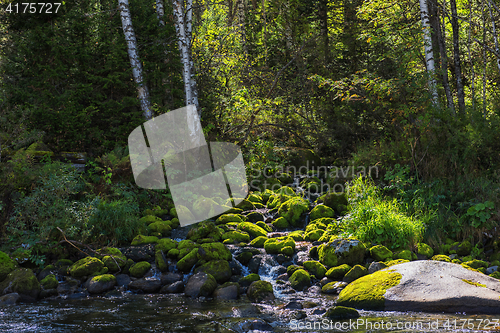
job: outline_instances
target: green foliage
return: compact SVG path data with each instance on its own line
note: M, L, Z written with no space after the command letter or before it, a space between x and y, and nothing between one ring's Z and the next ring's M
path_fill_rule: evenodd
M486 225L487 222L491 217L494 210L494 205L492 201L487 201L483 203L479 203L470 207L467 211L467 215L471 217L472 221L472 226L476 228L480 228Z
M421 239L424 229L422 222L405 214L399 203L394 199L392 200L384 199L377 188L370 180L359 177L350 184L347 189L347 194L351 211L342 219L341 225L343 236L353 236L364 242L371 242L384 245L389 248L394 249L401 247L407 247L416 243Z

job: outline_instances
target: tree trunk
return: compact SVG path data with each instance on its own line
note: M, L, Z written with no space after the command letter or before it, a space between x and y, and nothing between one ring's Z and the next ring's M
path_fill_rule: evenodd
M425 51L425 58L428 75L429 76L428 83L430 92L431 92L433 104L437 107L439 104L438 99L438 95L436 87L435 72L435 67L433 55L432 43L430 31L429 13L426 0L420 0L421 17L423 29L423 35Z
M499 48L497 35L496 31L496 27L494 17L493 17L491 8L492 4L491 0L488 0L488 3L489 13L492 23L492 30L495 46L496 56L497 62L497 66L500 73L500 53Z
M128 53L132 69L133 77L136 84L142 112L145 119L148 120L152 118L151 106L149 96L149 92L147 86L143 80L143 71L141 62L137 50L137 42L132 23L129 7L128 0L118 0L118 5L120 13L124 35L127 43Z
M246 33L246 28L245 21L246 11L245 0L237 0L238 16L238 21L240 29L241 40L242 46L243 51L246 57L248 56L248 51Z
M324 61L325 65L327 65L329 61L329 48L328 25L328 0L320 0L319 5L319 17L320 21L321 33L323 37L324 55Z
M182 74L183 78L185 91L186 105L195 105L199 115L201 115L201 111L199 107L197 89L194 73L194 66L191 55L192 16L192 0L187 0L185 13L184 11L183 0L172 0L173 4L173 13L175 21L175 27L178 40L178 45L181 56L181 61L183 65L183 70Z
M484 61L483 68L483 118L486 119L486 107L487 103L486 98L486 84L487 80L486 76L487 64L486 41L486 23L485 14L484 1L486 0L482 0L482 8L483 38L483 63Z
M459 39L459 31L458 18L456 4L456 0L450 0L452 15L451 20L453 35L454 62L456 80L457 84L457 91L458 103L459 109L461 113L465 113L465 106L464 89L462 81L461 64L460 58Z
M471 40L472 18L472 11L471 0L468 1L469 9L469 16L468 20L469 24L468 33L468 46L467 44L469 62L471 65L471 94L472 106L473 112L475 109L475 75L474 64L472 60L471 49Z

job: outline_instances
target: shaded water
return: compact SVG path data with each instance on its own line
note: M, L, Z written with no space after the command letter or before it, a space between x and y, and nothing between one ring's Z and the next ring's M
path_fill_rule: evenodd
M289 310L284 308L287 299L279 299L272 305L251 304L245 297L237 301L192 300L183 296L139 295L125 293L119 297L99 297L75 300L47 300L32 304L22 304L0 308L0 333L34 332L194 332L257 332L264 327L275 332L338 332L342 331L357 332L475 332L499 331L494 324L494 316L479 315L382 312L374 312L360 311L362 317L357 320L334 322L326 321L319 315L314 314L314 308L301 310L307 313L307 318L299 320L293 319L298 310ZM313 297L312 300L320 304L333 302L333 298ZM387 323L391 323L392 328L387 330ZM396 328L399 322L400 329Z

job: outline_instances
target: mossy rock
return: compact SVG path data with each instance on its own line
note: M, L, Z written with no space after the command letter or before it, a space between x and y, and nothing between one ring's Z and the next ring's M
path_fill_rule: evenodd
M240 263L247 266L253 256L253 253L249 251L245 251L235 256L235 259L239 261Z
M381 270L369 275L364 276L354 281L348 285L341 291L337 300L337 306L341 306L352 307L357 309L374 310L384 310L385 304L385 300L384 296L386 291L390 288L399 284L402 277L401 273L393 272L386 270Z
M392 259L393 255L393 252L382 245L377 245L375 246L374 246L369 249L370 255L375 261L384 261L387 259Z
M332 218L336 215L333 209L325 205L321 204L320 204L318 205L317 205L311 210L310 215L310 220L313 221L320 218Z
M290 225L287 220L283 217L279 217L273 221L272 224L276 229L285 229L290 227Z
M458 246L457 250L457 254L460 256L466 256L470 255L472 250L472 246L470 242L467 240L465 241L464 241Z
M202 271L213 276L216 279L217 283L223 283L228 281L231 277L231 269L227 260L213 260L206 263L196 268L195 273Z
M218 225L221 224L225 224L229 222L237 222L239 223L245 221L246 219L243 215L239 214L226 213L218 217L215 223Z
M99 254L96 254L96 257L101 260L106 256L123 257L125 257L121 251L117 248L113 247L105 247L97 250L95 251Z
M318 279L322 279L327 271L326 267L324 265L317 261L305 261L303 264L304 268L311 274L315 276Z
M409 260L399 259L394 259L396 260L391 260L384 263L388 266L386 267L388 267L404 263L409 262Z
M255 238L261 236L267 236L267 231L260 227L250 222L242 222L238 225L238 229L242 231L247 232L250 236L251 238Z
M287 267L287 275L290 276L297 270L301 269L305 269L304 268L303 266L295 265L291 265Z
M173 249L177 247L179 242L176 241L169 238L163 238L159 240L155 246L155 251L159 250L165 252L163 253L167 253L172 249Z
M152 223L148 226L148 227L151 232L163 236L167 236L171 234L172 228L169 222L165 221L160 221Z
M187 239L191 240L191 241L200 243L207 242L216 242L221 241L223 232L223 230L215 225L212 221L203 221L189 231L187 235Z
M340 215L347 210L348 201L344 193L326 193L318 198L315 203L321 203L331 208L339 215Z
M75 263L69 268L69 272L72 277L79 278L85 276L90 276L97 273L101 272L105 266L103 262L97 258L93 257L87 257L79 260Z
M287 186L283 186L281 187L275 191L276 194L281 195L285 195L291 197L296 196L295 190L291 187Z
M130 266L131 268L134 264L134 261L131 259L127 259L127 262L125 266L122 271L123 274L129 274Z
M135 277L136 278L140 278L144 276L149 270L151 268L151 264L149 262L145 261L140 261L131 266L129 270L131 276Z
M404 250L394 253L393 258L394 259L402 259L410 261L414 259L414 253L409 250Z
M272 286L270 282L260 280L252 282L248 288L247 293L248 298L252 302L257 302L270 301L275 299L275 298Z
M162 222L162 219L154 215L146 215L139 219L139 221L148 226L153 223L158 222Z
M500 280L500 272L498 271L496 271L488 275L492 277Z
M157 268L162 272L166 272L168 269L168 267L166 259L163 251L159 250L155 250L155 263Z
M180 259L177 263L177 267L180 271L185 273L189 272L194 265L198 262L198 248L194 248L187 254Z
M248 221L254 223L258 222L259 221L264 221L264 217L263 214L254 211L246 215L247 222Z
M348 307L340 306L336 306L327 310L327 312L322 316L324 317L333 320L342 320L359 318L360 316L359 312L356 309Z
M327 277L333 280L338 281L342 280L346 273L351 270L352 266L345 264L344 264L330 268L325 274L326 276Z
M0 284L0 289L4 294L13 293L17 293L21 295L27 296L33 299L37 298L41 290L40 284L38 280L32 270L25 268L17 268L10 272L6 277Z
M281 204L278 210L278 214L286 219L291 225L296 227L300 226L300 219L301 215L309 210L309 202L302 198L298 197L294 197Z
M290 276L289 281L291 285L292 288L296 290L301 291L310 286L311 284L311 279L310 275L306 270L302 269L298 269Z
M264 248L268 254L278 254L282 253L282 249L288 246L295 250L295 241L290 237L288 237L284 236L286 237L270 238L264 242Z
M1 251L0 252L0 282L4 280L10 272L11 272L18 267L18 264L5 253Z
M260 279L260 277L258 274L252 273L248 275L239 279L238 282L241 285L239 286L245 287L249 286L252 282L261 280Z
M147 244L156 243L159 241L158 237L154 236L150 236L138 235L132 240L131 245L134 246L138 246Z
M177 258L180 260L194 249L198 249L201 245L190 240L183 240L178 243L177 248L179 250L179 254Z
M179 258L180 252L178 249L174 248L172 249L167 252L167 256L168 258L177 259Z
M310 241L312 242L317 241L321 238L324 233L324 230L320 229L316 229L310 231L305 234L305 240Z
M343 279L344 282L350 283L353 281L357 280L359 278L368 274L368 270L364 267L360 265L356 265L350 269L345 275Z
M288 232L288 237L290 237L296 241L303 241L305 236L305 232L302 230L296 230L289 233Z
M114 256L112 257L108 255L108 256L103 257L102 262L104 263L105 267L107 267L109 272L114 273L119 271L125 266L127 262L127 258L124 255L120 256Z
M230 261L232 258L231 252L229 250L224 244L220 243L206 243L202 244L197 253L198 259L204 262L207 262L213 260L223 260Z
M475 269L477 269L482 268L480 267L487 268L488 267L488 263L482 260L479 260L475 259L473 260L464 262L464 264Z
M54 274L50 274L40 281L41 286L46 290L49 289L56 289L59 283Z
M250 236L248 233L240 231L230 231L223 234L222 235L223 243L226 244L233 244L242 243L240 242L248 243L250 240Z
M293 198L294 195L290 195L280 194L274 193L269 199L267 203L267 208L272 209L279 208L280 205L292 198Z
M267 232L268 232L268 233L273 231L272 227L269 226L269 225L262 221L257 221L259 222L254 223L258 226Z
M424 243L418 243L417 246L417 253L420 255L426 256L427 258L431 258L434 254L434 252L432 248L428 245Z
M255 202L262 203L263 201L263 199L259 193L255 192L248 195L247 200L252 201L250 202Z
M261 236L257 237L250 242L249 245L258 248L263 248L265 243L268 239L268 238L264 236Z
M444 255L435 255L430 259L433 260L438 261L451 262L451 260L448 256Z
M237 207L243 210L243 211L247 211L251 210L256 209L255 204L248 200L244 199L235 206Z
M354 265L362 262L363 261L366 248L364 244L360 241L355 239L346 239L338 238L326 244L323 244L318 247L318 255L321 263L328 267L334 267L343 264Z
M294 252L294 248L293 248L290 246L286 246L281 249L280 253L290 257L293 256Z

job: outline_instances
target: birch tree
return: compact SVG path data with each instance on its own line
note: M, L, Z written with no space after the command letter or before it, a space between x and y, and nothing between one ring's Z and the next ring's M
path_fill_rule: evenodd
M459 30L457 9L455 0L450 0L451 10L452 13L451 20L453 36L454 63L457 88L458 105L460 112L463 113L465 112L465 102L464 89L462 81L461 63L460 59L459 38Z
M181 61L183 65L183 78L185 91L186 105L195 105L199 116L201 113L199 106L197 88L195 77L194 66L191 53L192 27L192 22L193 0L172 0L173 6L173 13L175 21L175 28L178 40L178 44L181 57Z
M491 0L488 0L488 6L490 18L492 22L492 30L494 41L496 54L496 58L497 66L500 73L500 53L496 28L494 17L492 13L492 9L491 9L493 2L492 4Z
M152 114L149 93L147 86L143 79L143 71L142 66L137 49L137 42L132 23L128 0L118 0L118 5L121 18L123 31L127 45L128 53L132 70L133 77L137 87L139 99L144 118L148 120L152 118Z
M435 71L435 66L433 53L432 42L431 38L429 16L429 12L426 0L419 0L420 4L422 25L423 27L423 35L425 51L425 56L426 66L428 74L429 79L428 80L429 89L431 93L432 97L433 104L437 107L439 103L438 100L438 95L436 85L436 80L434 75Z

